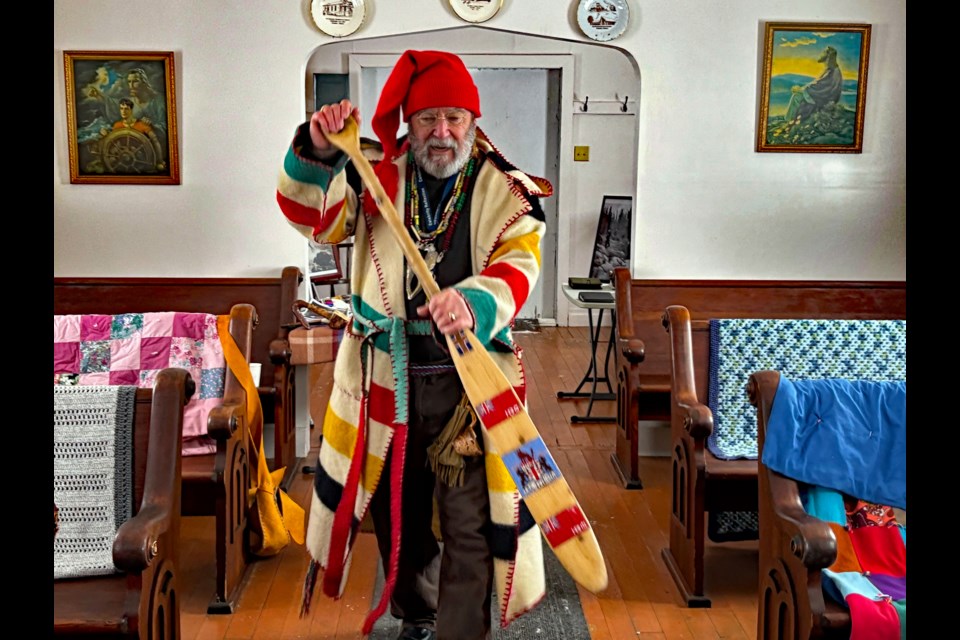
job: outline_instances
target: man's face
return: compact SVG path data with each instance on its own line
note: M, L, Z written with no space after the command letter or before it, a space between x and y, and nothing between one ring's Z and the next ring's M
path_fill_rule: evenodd
M415 158L419 166L432 175L439 178L446 178L459 172L470 158L475 138L475 121L470 111L456 108L423 109L413 114L409 121L410 144Z
M126 119L132 114L132 108L129 104L125 103L120 103L119 108L121 118Z
M141 82L140 78L138 74L129 74L127 78L128 85L130 90L131 94L136 94L139 90Z

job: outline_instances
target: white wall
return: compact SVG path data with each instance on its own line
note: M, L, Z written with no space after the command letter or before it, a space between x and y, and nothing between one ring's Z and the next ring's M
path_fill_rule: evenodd
M576 119L572 144L591 144L591 163L575 163L570 179L583 186L611 176L617 185L598 187L600 192L635 194L634 276L661 278L905 279L906 269L906 135L905 130L906 10L903 2L742 0L735 3L658 0L631 4L631 25L614 43L634 70L611 73L578 73L574 93L609 98L611 86L642 85L635 135L605 135L604 117ZM307 63L321 45L339 41L322 35L309 18L309 2L246 0L54 0L54 275L276 276L283 265L306 263L303 239L284 222L275 201L275 180L286 146L306 110ZM71 185L69 181L63 70L63 50L175 51L182 183L178 186ZM753 152L763 21L869 22L873 25L862 154L757 153ZM589 42L575 26L576 0L507 0L489 23L493 52L474 42L460 52L498 53L530 46L520 33L555 38L554 46L579 51ZM446 41L433 33L465 26L442 0L368 1L366 22L350 41L421 32L418 49ZM577 189L570 270L589 263L600 198ZM391 54L383 42L371 47Z

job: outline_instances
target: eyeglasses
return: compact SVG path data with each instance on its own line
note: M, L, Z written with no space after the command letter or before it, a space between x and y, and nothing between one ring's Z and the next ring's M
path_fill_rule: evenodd
M470 112L465 110L455 110L442 114L437 111L423 111L413 116L413 120L420 126L428 128L432 128L436 126L439 120L445 120L448 126L452 128L458 128L467 124L469 120Z

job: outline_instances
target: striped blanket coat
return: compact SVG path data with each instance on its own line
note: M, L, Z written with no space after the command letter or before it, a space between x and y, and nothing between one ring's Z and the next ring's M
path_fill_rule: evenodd
M300 127L286 156L278 184L277 200L289 223L305 236L319 243L338 243L353 235L355 247L351 283L354 320L345 334L334 366L334 383L323 425L323 435L307 532L307 547L314 561L304 589L303 611L307 611L318 567L323 567L324 593L337 598L343 594L356 533L380 480L398 484L402 467L385 468L386 455L393 444L401 450L406 439L407 409L406 379L404 257L385 220L363 211L362 199L347 182L346 157L330 168L300 152L310 142L306 123ZM525 381L520 348L515 345L509 328L540 274L540 242L546 228L541 208L530 198L550 196L553 188L546 180L525 175L503 158L478 127L476 145L487 156L477 175L471 201L470 232L474 275L455 285L472 307L476 320L475 333L525 402ZM501 626L505 626L538 603L545 594L541 534L490 439L484 431L485 456L493 535L494 577ZM400 177L395 208L404 212L406 153L401 153L395 161ZM364 623L367 632L386 606L384 598ZM383 153L373 145L365 145L364 152L375 163ZM393 505L394 531L399 531L400 507Z

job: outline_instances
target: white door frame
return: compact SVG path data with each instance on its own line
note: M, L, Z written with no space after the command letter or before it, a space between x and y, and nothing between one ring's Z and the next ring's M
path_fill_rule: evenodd
M468 68L508 68L560 70L561 78L558 184L554 184L557 213L557 246L556 281L553 285L554 304L556 319L568 319L570 303L562 293L561 283L566 282L569 275L570 252L569 241L571 235L572 219L563 216L564 204L575 202L575 183L572 178L574 79L576 62L573 54L514 55L508 54L463 54L459 56ZM392 68L401 54L382 54L350 53L349 58L349 71L350 93L353 104L360 104L364 89L361 79L365 68ZM367 86L366 91L374 90Z

